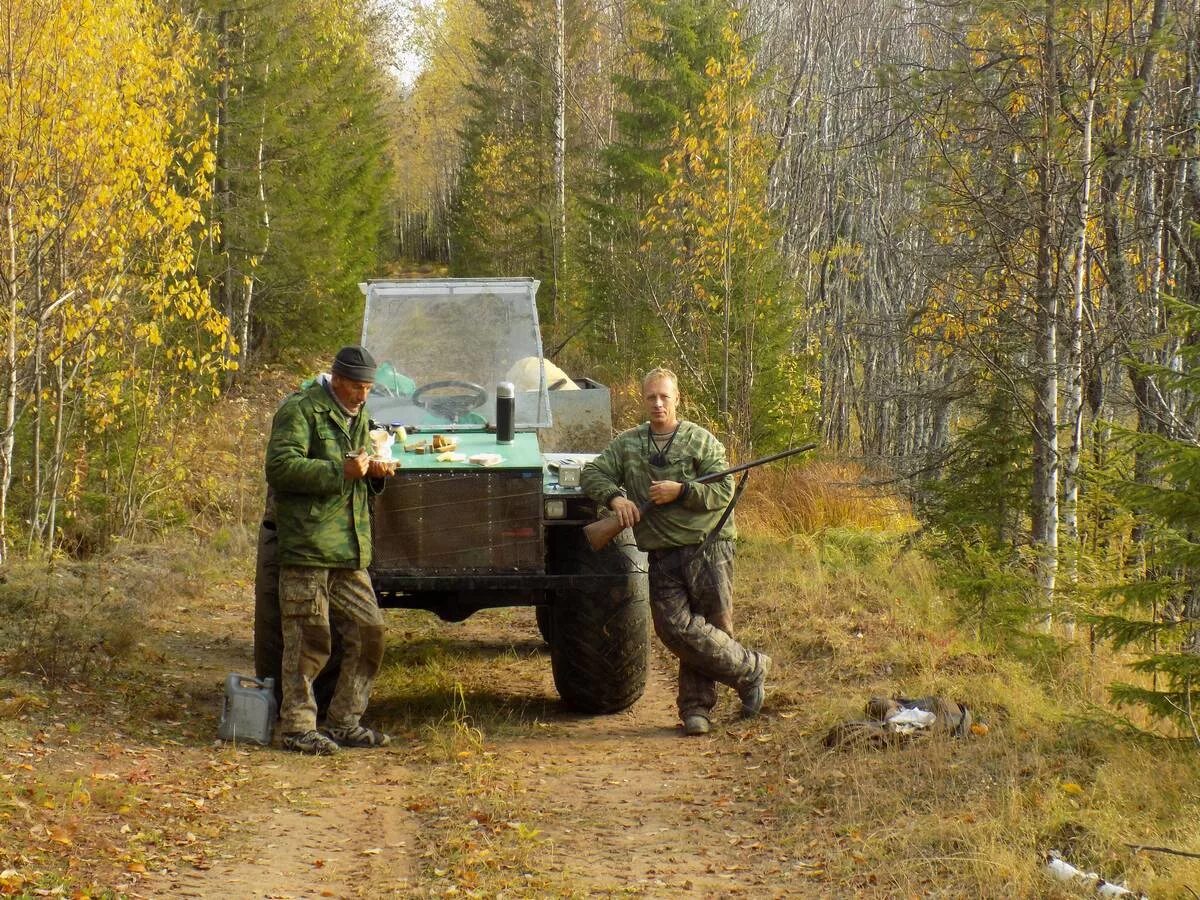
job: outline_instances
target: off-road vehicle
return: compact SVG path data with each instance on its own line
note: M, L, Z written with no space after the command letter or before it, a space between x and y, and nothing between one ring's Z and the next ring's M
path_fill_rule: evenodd
M590 549L581 530L601 512L578 486L578 469L612 437L609 390L589 379L547 379L535 300L538 282L531 279L435 279L367 282L362 342L380 364L366 410L376 425L406 432L390 449L400 466L373 501L373 582L381 607L426 609L451 622L489 607L534 606L539 629L548 643L555 685L564 703L580 712L607 713L627 708L644 692L648 653L648 610L645 560L627 530L599 553ZM273 532L263 528L256 588L255 649L258 675L278 677L281 653ZM497 385L513 384L515 433L507 444L497 432ZM326 669L317 694L331 690L334 673ZM436 436L456 447L434 450Z

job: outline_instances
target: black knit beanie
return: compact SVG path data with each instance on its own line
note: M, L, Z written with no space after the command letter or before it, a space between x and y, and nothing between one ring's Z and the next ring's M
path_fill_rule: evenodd
M362 346L352 345L344 347L336 354L332 366L332 372L354 381L361 382L374 382L376 375L376 362L369 352Z

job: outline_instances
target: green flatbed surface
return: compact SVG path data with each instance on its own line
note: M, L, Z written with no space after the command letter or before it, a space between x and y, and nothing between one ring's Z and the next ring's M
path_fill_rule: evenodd
M405 452L399 444L392 445L392 457L401 463L401 471L433 471L489 468L493 469L540 470L544 467L536 432L522 432L515 434L513 444L499 445L494 434L483 432L444 432L444 436L458 441L458 446L454 452L463 454L468 458L475 454L486 453L498 454L503 458L501 462L493 466L484 467L468 462L438 462L436 453L427 452L423 454ZM411 445L419 441L431 442L435 432L422 432L408 437L407 443Z

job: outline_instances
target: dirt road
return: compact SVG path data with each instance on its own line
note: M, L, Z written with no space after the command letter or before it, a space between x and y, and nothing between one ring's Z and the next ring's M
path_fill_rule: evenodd
M671 662L656 653L646 694L633 708L615 716L588 718L566 714L555 699L549 666L528 610L483 613L460 625L443 625L420 613L390 613L392 639L402 672L432 665L454 688L434 693L451 701L442 711L423 697L420 713L409 719L382 681L374 717L397 733L393 747L314 760L275 750L212 748L220 756L234 756L245 774L219 813L229 824L207 854L171 860L132 887L137 896L244 897L365 897L389 895L536 895L639 894L651 896L783 895L809 865L776 850L774 820L756 800L755 767L745 751L759 736L757 728L735 720L732 693L712 736L684 739L675 724ZM216 678L224 667L238 665L240 642L219 642L193 654L193 663ZM443 658L422 655L414 667L405 640L443 649Z
M249 564L230 562L206 546L129 547L100 566L56 569L58 597L79 598L72 611L105 617L72 642L74 619L53 615L61 603L29 603L24 630L41 638L41 656L8 649L17 674L0 676L0 896L142 897L687 896L926 898L1055 896L1039 869L1039 847L1060 847L1133 884L1169 883L1196 883L1191 863L1118 854L1127 819L1114 817L1110 836L1099 839L1092 807L1113 811L1169 796L1129 776L1170 766L1176 785L1194 784L1191 750L1172 759L1160 745L1108 751L1092 731L1073 735L1013 713L1015 671L928 624L931 606L908 610L886 589L907 571L907 591L929 582L927 566L900 559L878 584L861 574L814 579L812 556L781 551L778 542L748 540L740 550L739 629L776 659L764 717L739 722L733 693L724 691L711 736L684 739L675 726L673 669L657 647L647 692L629 711L591 719L565 713L553 689L547 652L529 610L487 610L460 624L443 623L423 612L389 611L387 658L367 718L393 735L392 747L322 759L215 742L218 706L224 675L251 669ZM977 741L929 739L883 752L825 750L820 740L832 722L855 714L863 698L903 689L975 698L994 728ZM1183 801L1172 801L1144 820L1157 846L1190 847ZM59 671L54 685L37 673Z

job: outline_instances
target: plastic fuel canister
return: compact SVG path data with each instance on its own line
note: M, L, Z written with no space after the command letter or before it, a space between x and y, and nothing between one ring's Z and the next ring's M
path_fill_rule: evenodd
M229 674L226 679L222 710L218 733L220 740L252 742L264 745L270 744L277 711L273 677L261 679L237 674Z

